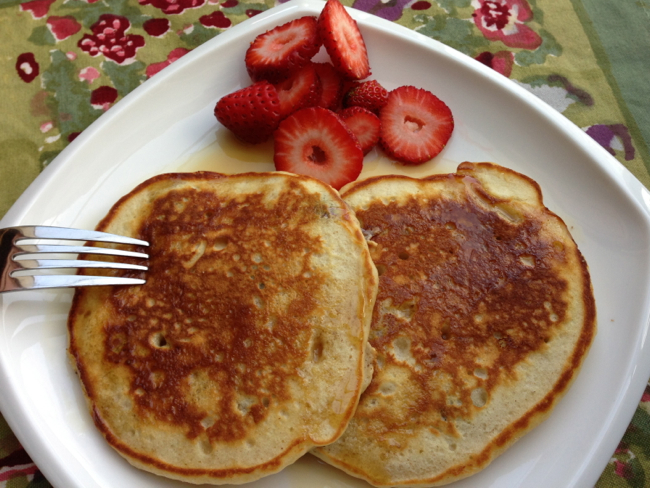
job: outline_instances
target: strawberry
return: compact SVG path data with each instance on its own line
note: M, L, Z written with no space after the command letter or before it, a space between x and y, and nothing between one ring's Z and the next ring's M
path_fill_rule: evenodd
M385 106L381 109L380 116L381 125L380 136L380 143L386 154L405 164L416 165L424 163L440 153L448 141L454 128L454 122L452 114L448 106L429 91L411 86L402 86L390 92Z
M364 82L353 88L346 94L344 102L346 107L353 106L357 106L365 108L377 114L385 104L388 97L388 91L375 80L372 80Z
M219 122L229 129L242 141L255 144L263 142L271 136L281 120L280 103L276 88L267 81L261 81L225 96L218 101L214 109L214 113Z
M273 83L277 83L289 77L294 71L308 63L313 56L320 50L321 42L318 32L317 18L311 16L307 16L289 22L274 28L256 37L246 52L245 62L248 73L253 81L258 81L264 79Z
M335 68L330 63L327 62L323 63L313 63L321 83L322 91L320 99L317 105L334 111L339 107L343 93L343 78Z
M339 116L357 138L364 154L366 154L379 142L380 126L380 119L372 112L362 107L354 106L342 110L338 114Z
M363 153L357 139L334 112L321 107L312 107L297 111L281 122L274 135L274 161L276 169L309 176L319 179L337 189L357 178L361 172L363 161Z
M286 80L275 85L280 102L280 106L281 118L285 118L292 113L302 108L308 107L316 105L320 98L322 90L320 81L315 68L311 63L299 69L296 73Z
M366 78L370 75L370 68L365 43L356 22L351 17L339 0L328 0L318 19L318 28L321 39L330 57L335 68L348 78L358 80Z

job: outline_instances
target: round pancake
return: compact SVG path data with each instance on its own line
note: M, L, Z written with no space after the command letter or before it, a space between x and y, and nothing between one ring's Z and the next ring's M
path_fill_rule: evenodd
M160 475L194 483L244 483L278 471L315 446L331 443L342 434L355 410L367 374L365 350L377 285L377 274L355 216L331 187L311 178L276 172L226 176L217 173L167 174L150 179L120 200L100 223L97 230L137 237L150 243L146 285L77 289L69 317L69 354L81 380L94 422L111 446L135 466Z
M521 436L546 418L576 375L595 333L595 306L587 265L562 220L543 206L541 190L534 181L518 173L490 163L461 163L456 174L432 176L421 180L397 176L376 177L349 185L341 194L359 218L381 278L369 340L377 352L373 379L361 398L356 415L339 441L312 451L321 459L377 486L439 486L468 476L483 468Z

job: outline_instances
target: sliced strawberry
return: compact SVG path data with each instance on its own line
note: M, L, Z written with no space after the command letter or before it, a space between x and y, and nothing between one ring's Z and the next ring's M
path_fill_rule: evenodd
M323 63L313 63L321 83L322 90L320 100L316 105L325 108L335 111L339 107L343 94L343 84L344 80L340 74L330 63L327 62Z
M281 122L274 135L274 162L277 170L310 176L319 179L337 189L350 182L356 180L361 171L363 162L363 153L357 139L334 112L320 107L312 107L297 111Z
M370 80L359 84L348 92L345 97L344 103L346 107L353 106L357 106L365 108L377 114L385 104L388 97L388 91L375 80Z
M318 27L321 39L330 57L335 68L348 78L358 80L363 79L370 75L370 68L365 43L357 24L351 17L339 0L328 0L318 19Z
M386 104L380 112L381 129L380 134L380 143L385 152L390 156L405 164L415 165L424 163L440 153L450 138L454 127L454 122L452 114L448 106L429 91L411 86L402 86L390 92Z
M277 83L289 77L294 71L308 63L313 56L320 50L321 42L318 32L317 18L311 16L307 16L289 22L274 28L256 37L246 52L245 62L248 73L254 82L264 79L273 83Z
M275 87L267 81L261 81L225 96L218 101L214 109L214 113L219 122L232 131L236 137L245 142L256 144L266 141L273 133L281 119L279 98Z
M322 90L320 81L315 68L311 63L299 69L296 73L286 80L275 85L278 92L280 103L281 118L285 118L292 113L300 109L316 105L320 99Z
M379 142L380 128L380 120L373 112L361 107L354 106L344 109L338 113L339 116L357 138L364 154L366 154Z

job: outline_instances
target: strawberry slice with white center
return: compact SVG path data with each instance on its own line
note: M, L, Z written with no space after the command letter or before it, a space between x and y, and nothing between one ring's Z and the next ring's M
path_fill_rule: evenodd
M351 17L339 0L328 0L318 19L318 28L322 42L334 65L342 74L348 78L356 80L364 79L370 75L370 69L366 46L364 40L356 22Z
M339 116L353 133L357 138L364 154L366 154L379 142L380 126L380 120L372 111L362 107L354 106L341 110L338 114Z
M454 126L454 120L451 111L447 105L429 91L411 86L402 86L389 93L387 101L380 113L381 128L380 133L380 144L388 156L408 165L418 165L430 160L441 152L451 136Z
M355 137L335 113L321 107L313 107L299 110L281 122L274 134L274 163L277 170L314 177L338 189L348 183L357 179L362 169L363 161L363 153L359 144Z
M311 16L307 16L289 22L274 28L256 37L247 50L245 60L247 70L253 81L267 80L273 83L277 83L287 78L299 68L307 64L320 49L321 41L318 32L317 18Z
M285 118L292 113L303 108L317 105L320 99L322 90L320 80L315 69L314 65L311 63L299 69L296 73L286 80L275 85L280 102L281 118Z

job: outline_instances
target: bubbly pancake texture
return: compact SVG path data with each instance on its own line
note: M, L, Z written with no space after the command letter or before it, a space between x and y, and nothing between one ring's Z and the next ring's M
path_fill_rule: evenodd
M341 191L344 199L356 213L369 242L371 254L379 272L379 288L369 340L377 352L373 379L361 398L356 415L339 441L313 451L320 458L377 486L439 486L468 476L483 468L521 436L546 418L576 375L595 334L595 305L587 266L563 221L543 205L541 189L534 181L518 173L490 163L462 163L455 174L432 176L421 180L389 175L355 183Z
M331 443L341 435L353 414L368 374L365 351L378 277L356 218L332 188L311 178L276 172L226 176L217 173L165 174L147 181L120 200L98 226L98 230L133 236L150 242L147 282L142 286L77 289L69 318L69 354L81 380L94 422L111 446L135 466L157 474L194 483L244 483L278 471L315 446Z

